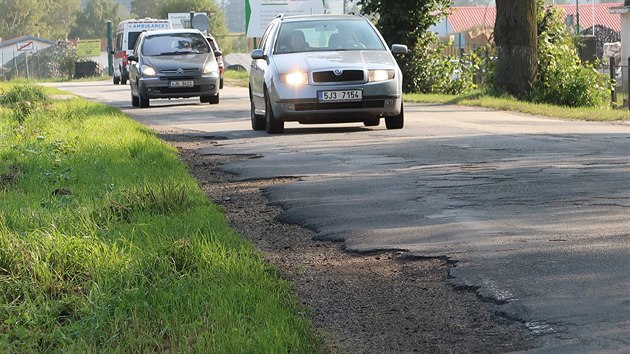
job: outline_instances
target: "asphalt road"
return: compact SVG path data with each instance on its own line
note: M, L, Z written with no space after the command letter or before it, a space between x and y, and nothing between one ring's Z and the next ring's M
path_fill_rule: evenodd
M223 167L243 179L299 176L298 183L270 188L267 193L272 202L283 206L282 220L314 229L320 239L343 240L347 251L405 250L422 257L447 257L457 262L451 272L453 284L474 288L483 299L501 304L505 316L524 322L532 332L539 335L544 346L534 351L549 353L630 352L630 125L622 123L600 123L554 120L498 111L454 106L406 104L406 128L389 132L384 126L366 128L359 124L327 125L302 125L288 122L283 136L251 131L246 88L222 89L220 105L201 104L197 99L152 101L150 109L131 108L128 87L102 82L53 84L63 89L121 108L126 114L147 125L200 131L216 143L211 154L256 154L261 158L243 160Z

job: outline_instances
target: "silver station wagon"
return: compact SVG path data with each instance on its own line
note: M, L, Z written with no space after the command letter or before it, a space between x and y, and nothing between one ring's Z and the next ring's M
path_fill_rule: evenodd
M376 28L366 18L350 15L318 15L285 17L280 15L269 24L260 42L260 46L251 53L252 59L249 84L251 108L251 122L253 130L265 130L269 133L283 133L285 121L296 121L304 124L313 123L332 123L361 122L366 126L378 126L382 117L388 129L401 129L404 125L402 86L402 74L392 54L407 54L407 46L394 44L390 49Z

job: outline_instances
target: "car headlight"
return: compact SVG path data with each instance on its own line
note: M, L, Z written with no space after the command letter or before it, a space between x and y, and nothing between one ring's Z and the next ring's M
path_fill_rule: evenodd
M390 69L377 69L375 70L369 70L369 81L372 82L384 81L393 79L395 75L395 71Z
M154 68L150 66L146 65L142 65L141 68L141 73L142 71L143 75L150 76L156 76L156 72Z
M206 74L214 72L218 72L218 65L216 61L212 61L205 64L203 69L203 73Z
M307 74L303 72L295 72L291 73L285 74L281 74L279 75L281 83L297 86L307 84L308 82Z

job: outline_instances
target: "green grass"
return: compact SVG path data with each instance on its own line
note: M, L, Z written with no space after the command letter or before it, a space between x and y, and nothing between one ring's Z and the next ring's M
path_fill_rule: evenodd
M514 98L506 97L497 97L479 92L466 95L449 95L427 94L405 94L405 101L410 102L442 104L453 104L482 107L492 109L520 112L539 116L568 119L574 119L592 121L611 121L626 120L630 119L630 111L621 109L601 108L573 108L557 106L545 104L537 104L518 100Z
M225 85L232 86L244 87L248 87L249 79L249 73L246 71L227 70L224 74Z
M319 352L319 341L312 333L305 309L300 306L287 283L278 277L274 269L263 261L261 254L231 229L219 209L211 203L179 159L176 150L157 139L153 132L129 119L116 109L78 99L51 101L18 123L7 106L0 106L0 295L0 352L244 352Z

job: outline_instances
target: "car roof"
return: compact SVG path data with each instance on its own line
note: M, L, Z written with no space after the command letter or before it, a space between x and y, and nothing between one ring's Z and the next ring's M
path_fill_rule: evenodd
M327 14L314 14L312 15L305 15L287 16L281 17L282 22L288 22L308 20L366 20L364 17L356 15Z

